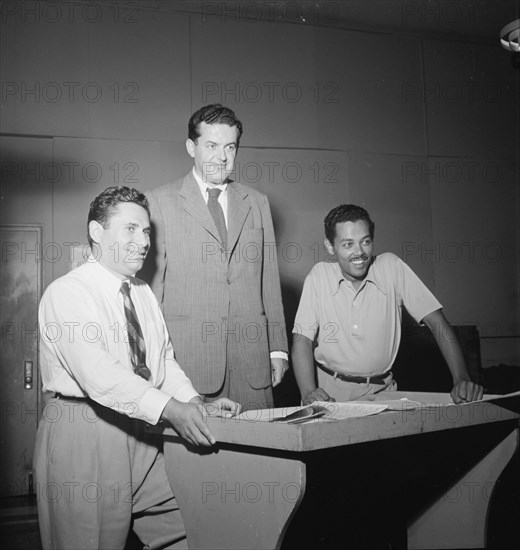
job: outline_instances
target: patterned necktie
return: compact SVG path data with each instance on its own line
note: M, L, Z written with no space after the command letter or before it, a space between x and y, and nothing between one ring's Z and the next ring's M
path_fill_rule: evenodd
M209 195L208 202L208 207L211 214L218 230L222 243L225 251L227 242L227 229L224 214L221 206L218 200L221 190L216 188L208 188L207 190Z
M141 328L135 310L133 302L130 295L130 287L127 281L122 283L121 290L123 297L125 314L127 325L128 340L130 345L131 359L134 372L146 380L151 379L151 373L146 364L146 357L145 344Z

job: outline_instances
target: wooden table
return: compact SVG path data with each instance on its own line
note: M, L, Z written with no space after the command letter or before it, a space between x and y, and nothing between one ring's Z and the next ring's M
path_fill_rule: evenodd
M327 453L344 453L330 462L330 468L348 469L348 457L361 449L371 458L352 475L368 477L380 458L386 461L398 455L399 475L413 480L414 469L424 465L431 476L441 467L443 450L447 458L443 463L448 479L447 483L442 482L425 501L408 508L408 548L485 548L488 505L497 480L517 449L520 395L461 405L452 405L448 395L407 392L385 392L384 399L397 399L404 397L431 405L427 408L383 412L376 415L331 422L316 420L310 423L292 425L217 418L208 418L208 426L218 441L215 448L206 452L184 444L172 429L164 433L167 473L182 512L190 548L279 548L305 493L310 461Z

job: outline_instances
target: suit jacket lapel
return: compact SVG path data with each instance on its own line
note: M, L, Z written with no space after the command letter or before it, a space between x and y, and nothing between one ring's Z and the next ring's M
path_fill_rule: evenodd
M245 200L248 195L248 192L238 187L236 183L232 182L228 184L227 192L228 194L228 213L227 217L228 237L228 250L232 251L241 233L245 221L249 212L250 208L249 202Z
M221 243L220 237L217 228L204 199L201 194L200 189L193 175L192 170L185 177L181 188L179 194L184 200L184 209L201 223L201 224L210 234L214 236L217 242Z

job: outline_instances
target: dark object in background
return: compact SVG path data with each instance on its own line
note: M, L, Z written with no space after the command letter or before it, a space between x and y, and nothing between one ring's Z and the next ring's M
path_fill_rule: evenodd
M399 391L450 392L453 386L451 374L431 331L425 326L419 326L403 308L402 337L398 353L392 369ZM460 343L469 374L474 382L482 383L482 376L479 334L476 325L451 325Z
M499 394L501 395L511 393L520 390L520 366L500 364L482 370L484 388L486 393L491 394Z

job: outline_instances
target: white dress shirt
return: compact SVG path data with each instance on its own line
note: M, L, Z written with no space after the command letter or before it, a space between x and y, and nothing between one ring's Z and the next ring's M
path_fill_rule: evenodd
M148 381L135 374L132 367L122 296L120 289L123 282L91 256L86 263L53 282L44 293L39 308L40 352L40 365L44 391L58 392L66 396L83 397L87 396L105 406L127 415L153 424L157 423L166 404L173 397L186 403L198 394L174 358L174 351L157 300L147 284L136 278L129 278L132 300L142 329L146 350L146 363L153 377Z

